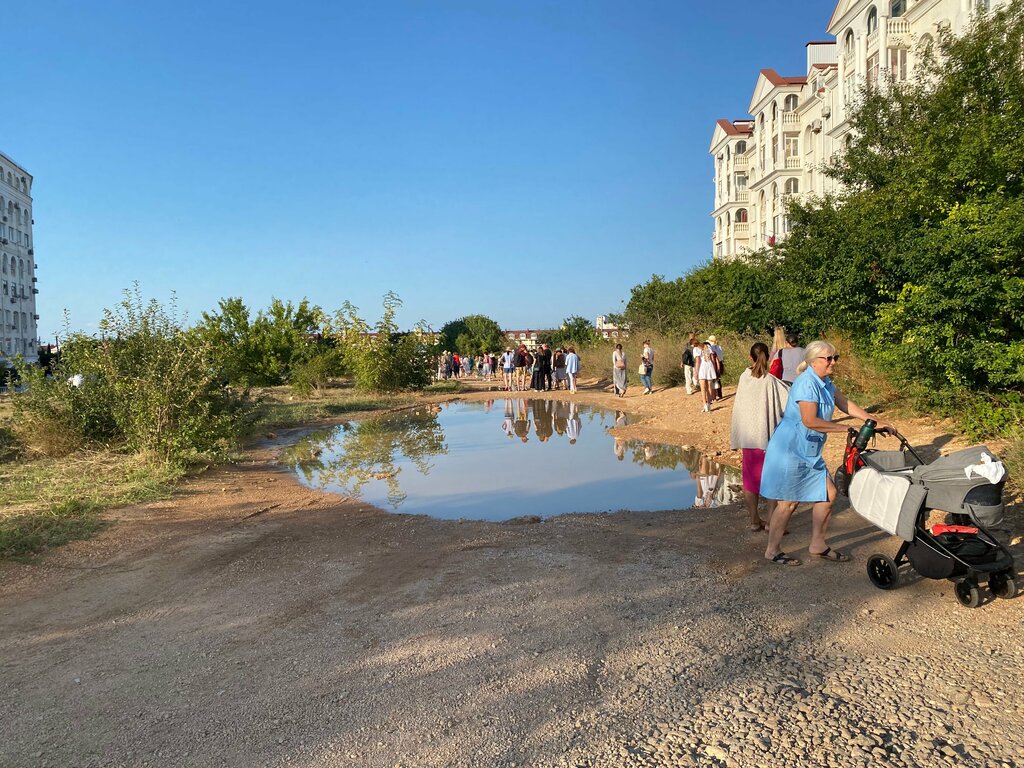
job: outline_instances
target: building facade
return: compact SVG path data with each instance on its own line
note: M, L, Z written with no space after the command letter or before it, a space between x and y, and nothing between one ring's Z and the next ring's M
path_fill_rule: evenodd
M32 177L27 171L4 154L0 152L0 303L0 332L0 357L9 359L20 354L27 360L36 361L39 345L37 328L36 297L38 293L33 235L32 198Z
M749 106L749 118L717 121L709 149L714 161L714 195L712 249L714 258L731 259L775 244L788 234L787 204L793 196L822 196L836 191L836 183L821 172L822 166L844 147L850 132L849 111L863 86L881 86L890 74L897 82L911 78L917 59L941 30L961 34L980 11L995 9L1010 0L839 0L825 29L830 39L806 44L806 70L795 76L782 76L772 69L760 70Z

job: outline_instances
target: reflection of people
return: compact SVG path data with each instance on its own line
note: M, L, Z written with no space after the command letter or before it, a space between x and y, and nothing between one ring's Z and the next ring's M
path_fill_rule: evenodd
M801 560L786 555L781 549L781 540L791 517L800 501L813 502L810 554L834 562L849 561L848 555L831 549L825 538L836 491L821 453L828 432L847 432L848 426L834 423L832 417L835 407L859 419L869 419L870 415L837 390L831 378L838 357L833 346L826 341L818 340L808 344L802 371L791 388L782 420L770 439L764 461L761 490L763 496L778 500L770 521L769 540L765 553L765 559L784 565L801 565ZM879 423L878 430L891 430L890 425Z
M614 427L623 427L627 425L627 418L625 412L617 410L615 412Z
M581 421L578 412L578 408L575 402L569 403L569 416L567 422L566 433L569 438L569 444L575 444L579 436L581 428Z
M620 438L613 438L613 450L616 457L619 461L624 460L626 440Z
M514 434L513 415L513 405L511 399L505 399L504 414L502 429L509 438L513 438Z
M515 409L514 432L520 438L523 443L528 442L528 436L530 424L528 406L526 400L515 400Z
M718 503L715 499L715 493L720 477L721 469L718 463L702 455L696 475L696 493L693 507L708 508L716 507Z
M621 343L616 344L612 355L613 373L613 383L616 397L624 397L627 386L627 357L622 347Z
M786 404L788 392L784 384L768 373L768 347L759 341L750 348L751 366L742 372L737 386L731 420L731 449L742 451L742 476L745 505L749 514L749 526L752 531L763 530L765 526L758 512L764 456L770 438L782 418ZM770 505L768 512L769 520L774 505Z
M644 461L649 464L652 460L654 458L655 452L654 446L646 442L643 446Z
M553 424L555 432L560 436L565 434L566 430L569 411L569 404L561 400L554 401L553 412Z
M548 400L534 400L532 403L535 428L538 439L542 442L548 441L553 432L552 415L551 409L552 401Z

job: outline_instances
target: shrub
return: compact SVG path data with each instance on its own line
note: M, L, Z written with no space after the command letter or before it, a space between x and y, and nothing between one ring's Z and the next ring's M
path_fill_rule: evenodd
M106 310L100 326L104 336L101 340L69 332L53 377L48 379L39 368L22 366L28 388L14 399L16 429L25 443L43 453L59 455L86 443L118 444L133 452L154 454L166 460L191 458L198 454L217 453L227 448L247 407L246 399L221 386L216 363L217 351L199 335L183 329L172 308L169 312L154 300L144 303L137 288L125 292L123 301L113 310ZM78 386L69 382L80 376Z

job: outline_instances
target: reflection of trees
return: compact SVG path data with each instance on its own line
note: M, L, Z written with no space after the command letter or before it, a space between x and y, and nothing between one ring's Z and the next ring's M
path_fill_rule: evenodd
M701 458L701 454L697 449L689 447L683 447L639 441L628 441L627 445L632 455L633 463L649 466L656 469L675 469L681 464L688 472L694 472L697 468Z
M429 457L448 453L444 433L432 408L345 424L333 429L314 433L292 447L285 453L283 461L290 469L303 477L310 485L322 488L333 485L349 496L359 496L363 487L371 480L384 480L388 487L387 498L392 507L398 508L408 496L402 491L399 480L400 467L396 465L402 458L410 460L421 474L428 475L432 467Z

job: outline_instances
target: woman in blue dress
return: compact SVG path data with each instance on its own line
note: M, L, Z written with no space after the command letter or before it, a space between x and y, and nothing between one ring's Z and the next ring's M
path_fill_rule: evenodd
M762 474L761 496L778 500L771 518L765 559L783 565L800 565L801 561L781 551L781 542L791 517L799 502L812 502L812 533L809 551L810 555L834 562L847 562L850 556L830 548L825 539L836 490L821 454L828 432L848 432L848 424L835 424L831 419L836 407L854 418L869 419L870 415L838 391L830 378L839 357L831 343L819 340L807 345L802 371L792 386L782 420L770 440L766 451ZM878 423L877 430L892 429L888 424Z

